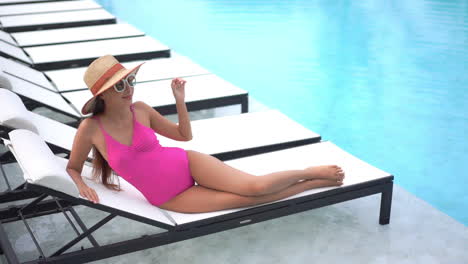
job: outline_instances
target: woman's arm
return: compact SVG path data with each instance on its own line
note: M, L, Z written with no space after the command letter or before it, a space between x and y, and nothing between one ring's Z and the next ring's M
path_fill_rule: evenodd
M191 140L193 138L192 134L191 125L187 108L184 100L182 99L176 99L176 107L178 115L178 121L179 119L178 128L179 132L186 140L187 141Z
M172 80L171 85L176 102L176 107L178 115L179 125L178 127L180 134L184 136L187 140L187 141L192 139L192 134L190 121L189 116L185 102L185 85L186 81L180 78L176 78Z
M135 106L145 111L150 117L150 125L153 130L157 133L166 137L170 138L174 140L183 141L188 141L193 138L191 126L189 116L185 102L185 81L179 78L172 79L171 87L176 101L176 105L178 116L179 124L174 123L167 119L158 112L146 104L142 102L136 102Z
M154 109L145 103L140 101L135 102L135 108L141 111L145 112L146 115L149 116L150 122L150 127L157 133L163 136L174 140L181 141L188 141L192 138L191 133L190 121L187 113L187 121L185 121L188 125L188 129L190 129L190 138L181 132L182 121L178 124L174 123L166 118ZM179 112L179 119L181 118Z
M98 202L98 197L95 191L91 188L86 185L82 178L81 174L83 166L92 147L91 132L92 126L89 119L85 119L80 125L75 136L72 148L66 170L69 174L79 189L80 195L96 203Z

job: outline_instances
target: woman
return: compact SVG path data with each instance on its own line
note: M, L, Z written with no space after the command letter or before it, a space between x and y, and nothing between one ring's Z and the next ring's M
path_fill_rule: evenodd
M132 69L125 69L112 55L106 55L92 62L85 73L84 80L94 96L82 108L82 114L93 113L92 117L84 119L81 123L75 137L68 165L67 170L79 189L81 196L97 203L99 198L94 190L86 185L81 177L81 171L91 149L94 155L93 164L93 176L100 179L106 187L119 191L119 186L111 182L112 170L138 189L150 203L164 209L186 213L196 213L250 206L282 199L312 188L341 185L345 175L340 167L334 165L311 167L305 169L276 172L258 177L236 169L209 155L179 148L161 147L154 132L175 140L188 141L192 139L190 120L184 100L185 96L185 81L178 78L172 80L171 86L176 102L179 124L173 123L143 102L132 102L136 74L142 64ZM199 185L194 185L195 180Z

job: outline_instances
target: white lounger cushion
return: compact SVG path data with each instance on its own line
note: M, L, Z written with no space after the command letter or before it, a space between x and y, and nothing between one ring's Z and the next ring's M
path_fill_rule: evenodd
M27 110L20 98L12 92L4 88L0 88L0 100L2 108L3 108L0 112L0 122L11 127L25 129L30 130L36 133L39 133L37 128L34 124L33 120L31 120L30 115L31 111ZM0 79L4 79L1 74L0 72ZM2 82L0 80L0 85Z
M277 110L266 110L268 111L255 112L198 120L191 122L193 138L191 141L177 141L158 135L161 146L168 146L194 150L208 154L223 153L227 151L242 150L263 146L267 146L287 142L319 137L319 135L296 122Z
M29 55L34 64L68 61L92 58L97 58L106 54L112 54L116 56L120 55L169 50L169 47L163 44L159 41L149 36L141 36L139 37L123 38L119 39L101 40L75 43L51 45L25 48L24 49Z
M100 5L93 1L89 0L82 0L78 1L71 1L73 2L64 1L45 3L22 4L2 6L0 9L0 16L25 14L36 13L54 12L61 11L67 11L85 9L89 9L102 8Z
M36 134L30 131L22 129L18 129L9 133L11 143L14 147L12 150L19 164L23 170L25 180L28 182L48 187L73 196L78 197L79 193L78 189L66 170L66 164L57 163L57 158L43 140Z
M10 43L20 46L32 46L45 45L69 43L73 42L94 40L116 38L134 36L143 36L144 33L131 25L126 23L120 23L116 24L109 24L93 26L89 26L65 28L32 31L12 33L11 34L16 41Z
M0 4L4 5L17 4L31 3L33 2L38 3L45 2L49 2L52 0L1 0Z
M110 19L115 19L115 17L104 9L90 9L92 10L72 11L57 12L47 13L43 13L27 15L20 15L12 16L0 17L0 22L4 28L27 26L38 25L42 25L59 24L77 22L90 21Z

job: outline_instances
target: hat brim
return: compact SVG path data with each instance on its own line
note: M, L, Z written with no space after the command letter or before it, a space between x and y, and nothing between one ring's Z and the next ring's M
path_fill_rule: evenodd
M120 72L118 72L114 75L106 82L105 82L97 93L85 103L81 110L82 115L86 115L91 114L93 110L95 105L95 101L97 97L98 96L108 89L112 87L118 82L132 73L137 73L139 69L145 62L144 62L131 69L126 69Z

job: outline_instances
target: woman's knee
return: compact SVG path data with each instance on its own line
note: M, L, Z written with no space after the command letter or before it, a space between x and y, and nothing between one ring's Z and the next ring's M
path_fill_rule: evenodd
M267 182L262 180L256 176L251 176L253 177L251 181L246 182L245 187L246 191L246 195L253 196L260 196L265 194L269 192L268 191L269 187Z

